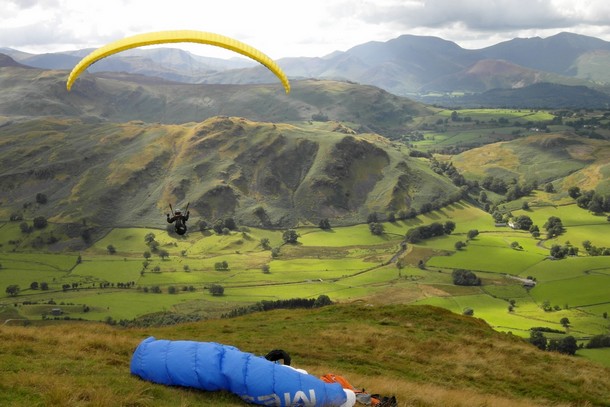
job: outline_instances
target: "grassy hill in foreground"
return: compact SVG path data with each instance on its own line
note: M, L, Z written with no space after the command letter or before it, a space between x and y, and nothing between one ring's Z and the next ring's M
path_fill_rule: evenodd
M233 319L221 319L162 328L120 329L98 324L65 324L33 328L0 326L0 354L3 360L0 387L0 404L13 406L90 405L142 406L195 405L238 406L246 405L233 394L169 387L148 383L130 375L129 362L134 349L141 340L151 335L161 339L212 341L234 345L242 350L261 355L274 348L283 348L291 354L294 366L304 368L316 376L330 372L343 375L355 385L373 392L396 395L400 406L563 406L610 406L610 370L579 358L541 351L512 335L495 332L480 319L453 314L438 308L426 306L373 306L362 302L309 310L268 311Z

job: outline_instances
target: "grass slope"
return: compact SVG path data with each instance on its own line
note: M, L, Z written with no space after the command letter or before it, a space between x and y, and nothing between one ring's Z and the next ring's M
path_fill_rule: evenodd
M283 348L291 354L294 366L305 368L314 376L330 372L343 375L355 385L373 392L396 395L400 406L468 406L477 405L510 406L541 406L610 405L610 371L582 359L543 352L513 336L496 332L479 319L455 315L438 308L421 306L374 306L363 304L347 304L313 310L270 311L228 320L213 320L164 328L121 329L95 324L67 324L34 328L7 326L0 327L2 366L0 402L10 406L76 405L125 405L136 406L195 405L240 406L245 404L232 394L162 386L143 381L129 374L129 358L139 342L150 335L163 339L211 341L234 345L243 350L261 355L273 348Z

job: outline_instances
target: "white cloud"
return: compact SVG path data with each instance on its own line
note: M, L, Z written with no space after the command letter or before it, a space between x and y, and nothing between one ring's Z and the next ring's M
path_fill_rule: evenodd
M215 32L235 38L261 49L273 58L292 56L323 56L336 50L343 50L368 41L386 41L404 34L427 35L437 36L455 42L467 48L478 48L516 37L549 36L561 31L569 31L610 40L610 3L604 0L395 0L309 0L305 1L263 0L219 0L214 2L197 0L115 0L93 1L71 0L0 0L0 47L11 47L30 52L52 52L62 50L97 47L116 39L143 32L174 29L191 29ZM187 48L196 53L216 55L217 51L200 46Z

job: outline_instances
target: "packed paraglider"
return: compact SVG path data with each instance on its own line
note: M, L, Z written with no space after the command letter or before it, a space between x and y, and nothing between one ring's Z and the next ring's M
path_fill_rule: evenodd
M369 394L352 386L344 377L332 374L328 374L318 378L301 369L290 366L291 358L283 349L276 349L270 352L264 357L241 351L235 347L214 342L179 341L161 340L150 337L141 342L135 350L131 360L131 373L145 380L164 385L189 387L209 391L217 391L222 390L234 393L248 403L280 407L296 406L307 407L351 407L356 404L379 407L397 407L396 397L384 397Z

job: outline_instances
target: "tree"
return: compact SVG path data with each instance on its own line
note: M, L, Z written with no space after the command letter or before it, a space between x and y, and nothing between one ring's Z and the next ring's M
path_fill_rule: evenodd
M160 259L165 260L165 258L169 257L169 255L168 251L164 249L160 249L159 251L158 249L158 255L162 258Z
M375 222L371 223L369 223L369 229L372 234L378 236L383 234L384 233L384 229L383 224Z
M33 228L29 226L26 222L21 222L19 226L22 233L27 234L31 233L33 229Z
M171 294L176 294L178 290L177 289L175 286L169 286L168 289L168 293Z
M282 237L283 241L288 244L293 244L297 243L297 240L299 236L295 229L289 229L285 231L284 230Z
M36 196L36 202L40 204L46 204L48 200L46 195L43 193L37 193Z
M218 234L222 234L222 232L225 226L224 225L224 221L221 219L217 219L213 226L213 230Z
M444 227L444 233L446 234L450 234L454 231L456 226L455 222L449 220L445 222Z
M559 245L553 245L550 250L550 254L553 258L558 259L562 259L566 256L567 252L566 248L563 247Z
M554 187L552 183L546 183L544 187L544 191L548 193L554 193L555 191Z
M154 233L149 233L145 235L144 239L147 245L148 245L152 242L155 241L155 237L156 237Z
M323 230L330 230L331 228L330 222L329 222L328 218L323 218L325 219L320 220L319 224L319 228Z
M477 286L481 285L481 281L472 271L463 269L457 269L452 272L453 283L456 285L467 286Z
M111 253L111 255L116 253L116 248L112 245L111 244L107 246L107 250L110 255Z
M459 251L460 250L465 247L466 247L466 243L465 243L462 241L456 241L454 245L455 249Z
M32 282L30 285L30 289L34 290L38 290L39 288L39 283L37 282Z
M520 215L515 219L515 223L518 224L518 228L522 230L528 230L532 227L533 223L532 219L529 216L525 215Z
M369 214L367 218L367 222L368 224L372 223L376 223L379 222L377 213L373 212L374 213Z
M10 285L8 286L7 286L5 291L8 295L13 297L18 295L20 291L20 289L19 285Z
M560 235L564 230L561 219L555 216L551 216L543 226L544 228L547 232L547 237L550 238Z
M224 220L224 227L229 229L230 230L235 230L237 229L237 225L234 219L234 218L229 217Z
M569 355L575 355L576 351L578 347L576 339L572 336L566 336L558 341L557 345L555 350L561 353Z
M261 246L264 250L270 250L271 248L270 241L268 238L264 237L265 238L261 238L260 242Z
M474 238L479 235L479 231L477 229L473 229L468 231L467 236L469 240Z
M224 293L224 287L218 284L212 284L209 288L210 293L214 296L222 296Z
M577 186L573 186L569 188L568 189L568 194L571 198L576 199L581 196L580 188Z
M208 228L208 223L204 220L200 220L197 222L197 226L200 231L203 232Z
M567 317L563 317L562 319L561 317L560 323L564 328L568 328L570 326L570 322L568 318Z
M40 289L45 291L49 289L48 283L46 282L41 282L40 285Z
M320 295L315 301L313 305L314 308L323 307L323 306L332 305L332 302L330 298L326 295Z
M541 331L537 330L531 330L530 335L529 342L538 348L542 350L546 350L547 344L547 339Z
M143 257L147 260L149 260L151 257L151 253L150 251L146 251L143 253Z
M270 266L268 264L264 264L261 268L263 273L268 274L270 273Z

